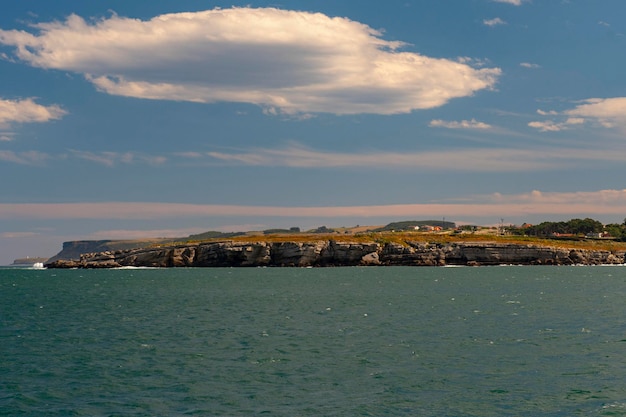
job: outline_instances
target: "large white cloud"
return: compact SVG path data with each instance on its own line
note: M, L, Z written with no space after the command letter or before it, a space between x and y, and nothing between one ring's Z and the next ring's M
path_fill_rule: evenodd
M45 122L63 117L67 113L57 105L47 106L37 104L32 98L19 100L12 100L0 99L0 127L7 126L12 123L22 123ZM1 138L11 138L5 134ZM8 139L0 139L1 140L10 140Z
M15 56L29 65L81 73L102 91L112 94L139 98L207 102L225 101L251 103L285 113L326 112L340 114L370 113L391 114L441 106L453 98L469 96L480 90L492 88L501 72L499 68L475 68L462 62L427 57L416 53L400 51L403 42L383 40L380 32L364 24L347 19L315 13L274 9L230 8L188 13L164 14L145 21L117 16L90 22L76 15L69 16L65 21L35 24L30 31L0 30L0 43L15 47Z

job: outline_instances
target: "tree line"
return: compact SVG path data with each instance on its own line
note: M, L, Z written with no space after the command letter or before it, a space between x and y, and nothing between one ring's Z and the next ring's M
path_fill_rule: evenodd
M613 223L605 225L598 221L590 218L580 219L577 218L566 221L552 222L545 222L535 225L530 225L514 230L513 233L529 236L547 237L557 235L567 235L584 236L589 234L602 233L619 240L626 241L626 218L622 224Z

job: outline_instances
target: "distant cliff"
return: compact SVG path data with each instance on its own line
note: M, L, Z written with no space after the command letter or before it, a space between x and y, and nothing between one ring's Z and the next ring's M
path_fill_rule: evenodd
M123 250L142 247L146 247L158 244L166 244L170 243L175 239L162 239L128 240L91 240L71 241L63 242L63 246L61 251L46 262L52 263L58 260L79 260L82 254L89 253Z
M27 257L25 258L19 258L14 260L12 264L13 265L34 265L38 263L44 263L48 261L48 258L38 257Z
M251 242L227 241L152 247L135 249L109 250L81 254L78 259L52 259L45 265L50 268L111 268L128 266L139 267L245 267L276 266L307 267L371 265L405 265L409 266L484 265L517 264L522 265L625 264L625 251L570 249L532 244L484 242L429 243L408 241L401 243L388 243L338 242L331 239L305 242L290 241L284 242Z
M152 247L159 245L171 245L175 242L186 241L199 241L213 239L228 239L234 236L240 235L240 233L226 233L214 231L210 231L199 234L191 235L187 237L169 238L157 238L114 240L84 240L63 242L62 250L57 254L48 260L48 264L60 260L79 260L82 254L114 251Z

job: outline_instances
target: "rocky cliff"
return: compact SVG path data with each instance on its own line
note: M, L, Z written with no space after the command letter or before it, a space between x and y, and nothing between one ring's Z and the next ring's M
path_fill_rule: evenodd
M50 268L109 268L129 266L138 267L238 267L283 266L301 267L314 266L398 265L415 266L482 265L517 264L522 265L625 264L625 251L567 249L541 245L486 242L428 243L407 241L403 243L355 243L321 240L306 242L250 242L228 241L108 251L81 254L79 260L56 259L45 265Z

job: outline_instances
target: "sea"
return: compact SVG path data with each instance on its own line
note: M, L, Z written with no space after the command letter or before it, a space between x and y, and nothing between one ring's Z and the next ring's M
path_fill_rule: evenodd
M493 267L392 267L59 270L0 268L0 416L534 416L626 416L626 266L497 266Z

